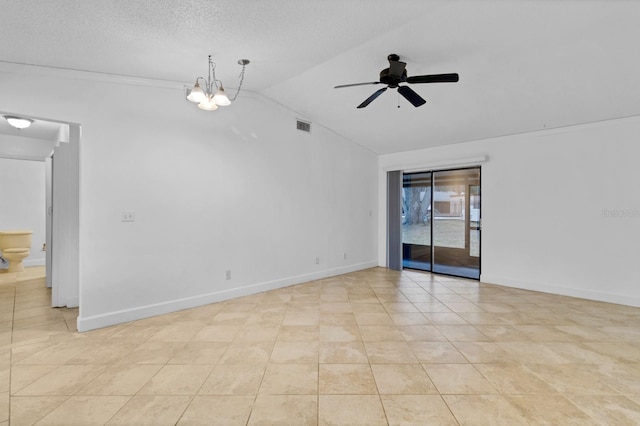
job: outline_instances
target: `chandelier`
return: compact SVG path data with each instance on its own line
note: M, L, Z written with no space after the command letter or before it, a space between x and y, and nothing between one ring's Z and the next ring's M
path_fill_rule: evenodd
M229 99L224 90L222 81L216 79L215 72L216 65L212 60L211 54L208 58L209 69L208 70L208 78L201 77L197 77L194 85L187 97L187 100L198 104L198 108L208 111L214 111L220 106L226 106L230 105L232 101L235 101L239 93L243 83L246 65L251 62L247 59L242 59L238 60L238 64L243 66L239 78L240 82L236 93L232 99Z

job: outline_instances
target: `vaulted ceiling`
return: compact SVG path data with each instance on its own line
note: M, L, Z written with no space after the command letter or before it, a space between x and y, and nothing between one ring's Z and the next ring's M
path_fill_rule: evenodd
M580 1L522 0L235 0L126 1L111 0L1 0L0 20L0 62L25 64L154 79L191 84L195 76L206 74L207 55L212 54L217 65L217 76L231 89L237 82L239 58L250 58L244 88L262 94L295 111L301 117L326 127L379 154L395 152L636 115L640 114L640 56L636 45L640 37L640 2L603 0ZM396 52L407 64L408 75L459 72L460 83L412 85L428 103L416 109L391 89L363 110L355 107L381 86L367 86L333 89L338 84L376 81L380 70L388 66L387 55ZM0 109L11 108L0 100Z

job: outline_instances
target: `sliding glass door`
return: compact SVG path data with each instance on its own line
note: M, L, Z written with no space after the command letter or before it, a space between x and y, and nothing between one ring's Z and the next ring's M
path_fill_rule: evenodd
M461 169L403 174L402 203L402 225L403 267L476 279L480 278L480 168Z

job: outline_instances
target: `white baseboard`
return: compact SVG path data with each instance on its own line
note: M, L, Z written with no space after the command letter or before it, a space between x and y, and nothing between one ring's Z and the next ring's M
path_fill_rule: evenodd
M498 276L489 276L482 273L480 282L485 283L521 289L573 297L635 307L640 307L640 297L634 297L627 294L620 294L602 291L583 289L571 288L549 284L544 284L520 281Z
M249 285L242 287L180 299L118 311L87 317L79 316L77 320L78 331L82 332L150 317L201 306L231 299L250 295L298 284L376 267L378 261L370 261L363 263L327 270L265 282Z

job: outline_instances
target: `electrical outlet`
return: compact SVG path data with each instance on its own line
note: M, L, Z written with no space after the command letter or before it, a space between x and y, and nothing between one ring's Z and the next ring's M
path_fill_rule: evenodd
M135 220L135 211L129 210L125 211L121 211L121 222L134 222Z
M319 264L320 262L320 261L319 257L316 257L315 260L315 264Z
M226 280L230 280L231 278L231 270L227 270L226 273Z

